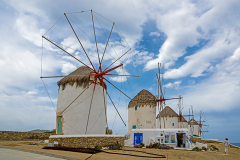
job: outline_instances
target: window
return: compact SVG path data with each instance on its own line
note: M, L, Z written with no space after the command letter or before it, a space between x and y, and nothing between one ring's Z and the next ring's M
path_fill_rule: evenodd
M136 125L134 125L133 124L132 129L136 129Z
M163 138L158 138L158 142L161 144L163 144Z
M174 123L172 123L172 126L174 126Z
M162 137L160 143L163 144L163 140Z
M137 110L137 106L135 106L135 110Z
M165 135L165 143L169 143L169 135Z
M171 141L171 143L175 143L175 135L171 135L170 143Z
M160 134L160 136L163 136L163 134Z
M58 116L57 119L58 122L57 133L60 134L62 133L62 116Z

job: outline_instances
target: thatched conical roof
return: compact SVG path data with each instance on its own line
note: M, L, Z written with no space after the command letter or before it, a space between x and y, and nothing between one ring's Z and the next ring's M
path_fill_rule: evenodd
M190 125L199 125L193 117L188 123Z
M168 117L166 116L171 117L179 117L177 113L171 108L168 106L166 106L160 113L161 117ZM158 113L157 118L159 118L159 114Z
M144 89L140 91L129 103L128 108L137 106L141 106L148 105L156 107L156 98L153 94L148 91Z
M57 83L60 88L61 85L63 89L67 84L68 84L72 86L73 86L74 83L76 83L76 87L80 86L81 87L85 88L89 86L89 85L90 80L91 82L89 74L93 73L95 72L93 72L86 66L82 66L80 67L71 73L67 76L63 78L59 81ZM106 88L106 84L104 82L104 84Z
M180 122L187 122L187 120L183 117L182 116L182 121L180 121L180 119L177 120Z

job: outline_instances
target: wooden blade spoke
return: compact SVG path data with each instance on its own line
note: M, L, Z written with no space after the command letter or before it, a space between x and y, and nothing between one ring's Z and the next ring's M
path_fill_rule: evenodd
M103 73L105 74L114 70L124 65L122 64L119 65L110 69L106 71L102 72Z
M42 78L54 78L67 77L65 76L50 76L46 77L39 77Z
M50 40L43 36L42 37L57 47L72 57L81 63L86 66L91 70L95 72L94 70L84 63L69 53L59 46Z
M83 50L86 55L94 70L95 71L96 71L91 61L84 48L76 33L71 24L66 14L64 13L65 16L73 31L75 35Z
M99 79L102 85L103 89L103 92L105 88L106 90L103 80L103 78L101 78Z
M125 126L126 126L126 125L120 114L117 109L110 96L106 90L106 92L109 98L112 103L118 114Z
M95 40L96 47L98 56L99 63L100 65L100 59L98 49L96 36L94 24L93 15L92 11L91 9L92 19L93 27Z
M103 95L104 101L105 115L107 128L108 128L107 117L107 106L105 98L106 99L104 92L104 88L103 90Z
M95 90L96 83L95 81L94 88L91 100L90 105L88 116L86 128L85 133L86 135L87 131L88 125L90 114L92 103L93 98Z
M65 77L67 76L49 76L45 77L39 77L42 78L54 78ZM77 75L71 75L72 77L77 76L75 77L83 76L87 76L83 74L79 74Z
M106 49L107 48L110 37L115 23L113 21L113 25L110 32L106 45L104 50L100 64L100 68L99 66L100 71L103 71L101 69L101 65L103 60Z
M132 99L128 96L114 85L109 81L107 79L103 77L103 79L104 79L110 84L118 90L127 97L131 100Z
M121 58L132 49L130 47L130 49L117 59L116 60L109 66L103 71L106 71L111 65L112 67L112 64L113 64Z
M129 76L134 77L138 77L140 76L132 75L124 75L112 74L104 74L107 75L120 76Z
M86 88L73 100L61 113L61 114L67 110L80 96L90 87L88 87Z
M97 81L97 78L95 78L89 85L89 86L93 83Z

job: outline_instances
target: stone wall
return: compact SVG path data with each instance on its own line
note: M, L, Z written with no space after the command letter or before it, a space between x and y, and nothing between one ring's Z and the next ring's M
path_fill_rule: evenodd
M194 143L198 142L202 143L201 137L190 137L190 140Z
M217 140L219 139L202 139L201 142L204 143L222 143L224 142Z
M91 136L84 136L82 137L51 137L49 138L49 142L52 143L55 141L57 141L60 146L71 147L76 147L89 148L93 148L97 145L101 146L101 147L105 146L109 144L117 143L117 140L123 147L124 145L124 136L95 136L97 137Z
M49 138L53 133L37 133L27 132L23 132L7 131L0 131L0 140L8 140L13 141L30 140L44 140Z

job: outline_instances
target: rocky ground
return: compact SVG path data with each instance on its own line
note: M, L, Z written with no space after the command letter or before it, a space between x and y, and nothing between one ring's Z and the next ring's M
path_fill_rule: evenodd
M134 151L125 151L121 150L115 151L111 151L109 152L120 153L125 153L133 155L150 156L152 156L144 153L137 152L133 152L136 151L143 151L145 152L157 154L164 155L168 158L165 159L171 159L176 160L180 159L189 160L200 160L204 159L219 160L223 159L226 160L240 160L240 149L236 148L229 148L229 154L225 154L224 152L224 148L222 144L223 143L207 143L208 146L213 145L214 145L220 150L218 151L196 151L176 150L172 149L168 150L162 149L154 149L140 148L136 148L124 147L124 149L134 150ZM41 149L47 144L45 144L40 141L0 141L0 145L4 146L8 146L28 149L46 152L56 154L72 157L83 159L85 159L89 157L90 156L89 160L105 160L109 159L110 160L114 159L117 160L126 159L137 160L144 159L149 160L154 158L133 157L133 156L122 155L103 153L98 153L93 155L84 153L65 151L49 150Z

